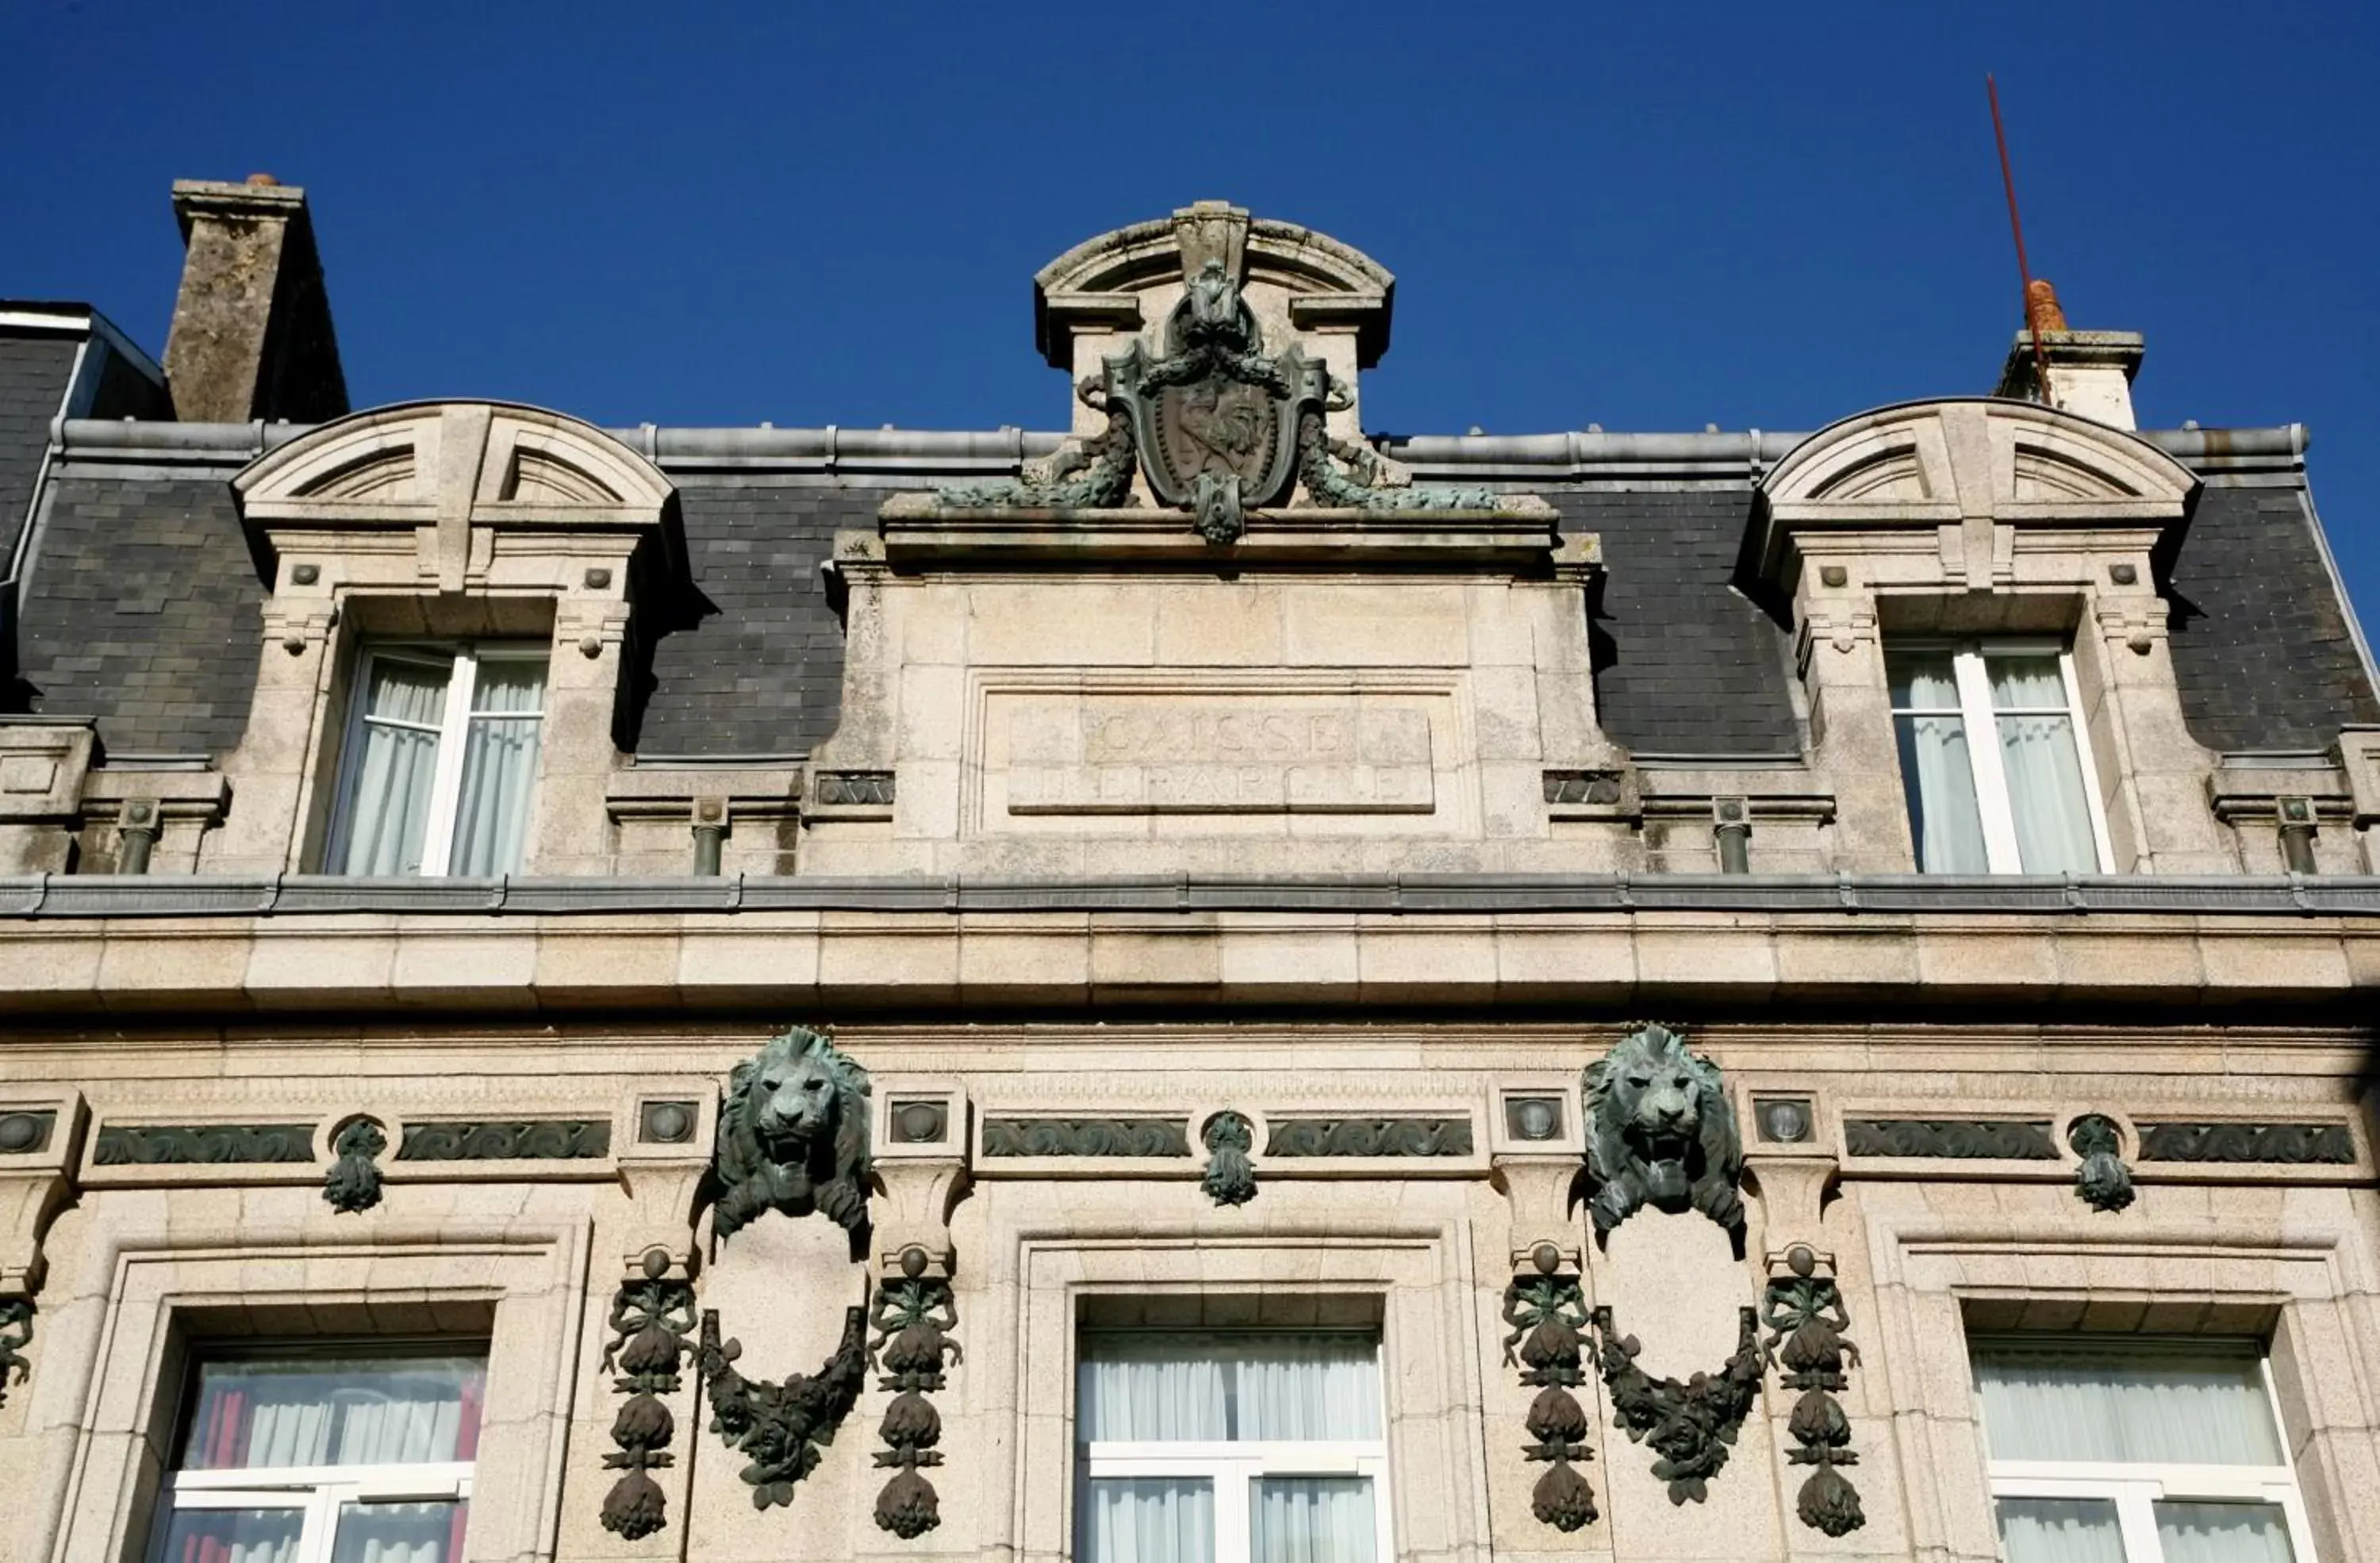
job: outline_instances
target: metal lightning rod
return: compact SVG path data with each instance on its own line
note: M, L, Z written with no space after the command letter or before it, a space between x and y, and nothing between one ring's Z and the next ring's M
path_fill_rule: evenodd
M2049 394L2039 319L2031 286L2032 278L2027 261L2017 198L1996 82L1991 73L1986 72L1986 84L1999 163L2010 215L2020 276L2024 316L2031 337L2036 372L2036 394L2046 404Z

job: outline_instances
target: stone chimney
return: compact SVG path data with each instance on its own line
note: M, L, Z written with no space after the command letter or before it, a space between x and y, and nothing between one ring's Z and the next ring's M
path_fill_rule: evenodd
M2143 337L2138 333L2070 330L2051 283L2037 278L2028 285L2028 323L2017 333L1994 395L2039 402L2130 431L2137 428L2129 388L2144 354ZM2037 364L2033 337L2033 327L2040 331L2040 353ZM2039 388L2043 369L2048 382L2046 398Z
M237 422L260 418L317 423L347 412L348 399L304 191L258 173L243 183L177 181L173 188L173 203L186 245L186 261L164 362L176 416L182 421Z

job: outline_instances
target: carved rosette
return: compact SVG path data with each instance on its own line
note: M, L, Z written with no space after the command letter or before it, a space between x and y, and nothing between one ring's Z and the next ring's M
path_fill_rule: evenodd
M1516 1276L1506 1290L1502 1315L1512 1330L1503 1342L1504 1363L1520 1368L1520 1383L1538 1389L1524 1424L1533 1442L1523 1446L1525 1460L1549 1466L1532 1488L1532 1512L1540 1521L1566 1533L1576 1532L1598 1518L1592 1489L1573 1465L1594 1458L1587 1441L1588 1414L1572 1391L1585 1382L1587 1317L1579 1277L1560 1273L1560 1254L1548 1243L1531 1255L1535 1273Z
M880 1528L911 1540L940 1525L939 1494L919 1470L941 1464L940 1416L928 1396L945 1387L945 1364L963 1361L961 1347L950 1335L958 1324L949 1280L926 1275L927 1258L922 1249L911 1248L903 1253L903 1277L880 1285L874 1306L875 1338L870 1346L870 1358L881 1371L879 1388L896 1393L880 1424L880 1436L887 1447L874 1454L875 1466L895 1472L879 1495L874 1518Z
M604 1527L633 1542L662 1530L666 1522L664 1494L648 1472L674 1463L668 1448L674 1436L674 1417L661 1397L678 1392L683 1345L694 1324L692 1287L686 1281L668 1278L669 1254L657 1248L644 1255L641 1278L622 1283L608 1318L613 1339L604 1351L603 1370L615 1373L614 1389L625 1397L610 1433L616 1448L603 1455L604 1468L624 1472L603 1500L600 1520Z
M1239 1206L1254 1198L1257 1192L1257 1170L1249 1156L1254 1145L1254 1128L1249 1120L1240 1113L1227 1110L1214 1114L1202 1128L1202 1142L1209 1152L1209 1161L1201 1181L1202 1189L1217 1206Z
M1847 1367L1858 1363L1858 1351L1845 1336L1849 1322L1835 1279L1816 1273L1816 1260L1808 1247L1797 1244L1787 1254L1791 1275L1772 1278L1764 1299L1763 1316L1771 1331L1767 1353L1780 1369L1783 1388L1801 1391L1788 1420L1788 1432L1797 1446L1789 1452L1789 1463L1815 1467L1798 1493L1797 1511L1803 1523L1838 1539L1864 1525L1859 1495L1839 1468L1857 1463L1850 1424L1837 1396L1848 1387Z
M1597 1307L1591 1315L1602 1375L1617 1417L1633 1442L1648 1442L1657 1454L1652 1472L1666 1483L1673 1505L1707 1497L1707 1481L1721 1470L1758 1393L1767 1368L1757 1336L1755 1309L1741 1308L1739 1341L1733 1355L1715 1373L1697 1372L1685 1381L1653 1377L1636 1363L1642 1347L1636 1337L1617 1332L1609 1307Z

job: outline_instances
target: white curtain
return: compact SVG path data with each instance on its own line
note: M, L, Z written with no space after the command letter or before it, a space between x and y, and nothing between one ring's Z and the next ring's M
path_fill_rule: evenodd
M1254 1441L1368 1440L1382 1436L1377 1344L1367 1337L1323 1335L1180 1335L1086 1334L1078 1371L1078 1436L1087 1442L1218 1440Z
M1252 1563L1374 1563L1378 1535L1371 1483L1362 1477L1268 1477L1259 1480L1251 1510Z
M509 873L518 866L539 757L545 666L540 661L504 659L481 660L478 666L463 762L449 873L463 876Z
M2155 1507L2164 1563L2291 1563L2293 1556L2281 1510L2276 1506L2259 1503L2159 1501Z
M1931 873L1982 874L1990 870L1964 722L1959 716L1903 714L1896 718L1902 776L1921 871Z
M185 1448L184 1469L218 1470L301 1466L437 1463L470 1460L475 1450L480 1398L480 1367L475 1361L443 1360L398 1367L384 1363L211 1363L202 1367L200 1400Z
M360 752L350 757L343 808L342 841L331 855L331 872L354 875L411 874L419 870L449 676L446 667L380 659L372 662L360 735Z
M1973 1347L1975 1379L1990 1452L1998 1460L2139 1461L2204 1464L2279 1465L2283 1458L2256 1356L2248 1351L2195 1350L2185 1344L2132 1348L2109 1344L2086 1347L1976 1342Z
M1075 1563L1209 1563L1214 1556L1214 1495L1210 1481L1187 1477L1089 1478L1079 1513L1075 1550Z
M2024 873L2096 872L2100 866L2088 810L2087 795L2059 661L2056 657L1986 657L2003 767Z
M466 1507L455 1501L343 1505L331 1563L447 1563L458 1557Z
M163 1563L296 1563L305 1511L297 1508L274 1509L184 1509L174 1512L162 1555Z
M2004 1563L2127 1563L2115 1504L2104 1499L2001 1498L1996 1504Z

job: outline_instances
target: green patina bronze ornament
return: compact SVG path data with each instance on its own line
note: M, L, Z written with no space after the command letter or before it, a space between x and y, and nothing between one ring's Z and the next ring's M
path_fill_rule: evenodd
M868 1077L821 1032L795 1026L769 1041L754 1058L734 1067L721 1110L714 1163L710 1178L714 1233L722 1241L771 1209L795 1217L820 1213L855 1232L865 1227L870 1163Z

